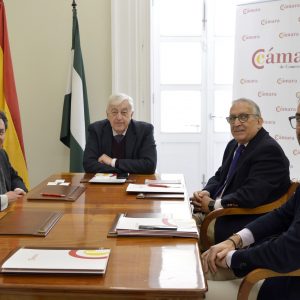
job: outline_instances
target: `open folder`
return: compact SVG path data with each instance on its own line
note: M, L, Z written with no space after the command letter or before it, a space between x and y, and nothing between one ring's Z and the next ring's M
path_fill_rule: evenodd
M0 235L27 235L42 236L46 236L48 233L58 221L64 213L57 211L53 211L31 210L18 210L6 213L0 220Z
M109 237L124 236L155 236L178 237L182 237L199 238L197 226L193 218L187 219L176 219L165 217L136 217L132 214L130 214L130 217L125 214L118 214L108 234Z
M30 200L56 200L73 201L77 200L77 198L87 189L83 186L77 185L47 185L31 191L27 194L27 199Z
M0 273L43 273L48 274L52 273L67 274L103 274L105 273L110 253L110 249L104 248L91 248L87 249L81 248L46 248L25 247L17 249L6 258L5 258L0 267Z

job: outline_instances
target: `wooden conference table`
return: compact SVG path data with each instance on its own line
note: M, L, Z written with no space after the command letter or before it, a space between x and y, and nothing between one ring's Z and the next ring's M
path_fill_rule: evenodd
M19 235L14 236L0 235L0 261L13 249L20 246L57 247L106 247L111 249L111 254L105 276L87 275L0 275L0 299L8 300L13 299L25 300L34 299L70 299L74 300L91 299L203 299L207 286L203 275L197 239L187 238L127 237L108 238L107 234L117 213L127 212L172 214L176 218L187 218L191 217L187 192L183 201L136 199L136 195L126 193L127 184L92 184L85 182L86 190L75 202L29 200L25 197L17 201L5 211L0 213L1 218L7 211L20 209L35 210L54 210L63 211L63 216L53 228L46 237L23 236ZM88 178L92 178L92 174L74 173L59 173L49 177L38 185L35 190L51 181L58 179L63 179L76 185ZM157 175L130 175L130 179L136 180L136 183L143 183L146 178L155 179Z

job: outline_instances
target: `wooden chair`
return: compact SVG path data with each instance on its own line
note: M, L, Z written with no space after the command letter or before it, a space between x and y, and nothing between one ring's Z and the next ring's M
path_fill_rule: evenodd
M237 296L237 300L248 300L249 295L253 286L259 281L268 278L282 276L300 276L300 269L291 272L285 273L281 273L275 272L269 269L268 269L259 268L252 271L244 277L239 287L238 295Z
M201 225L200 230L200 236L201 244L204 250L208 249L212 244L207 234L208 227L212 220L216 219L218 217L226 215L232 215L255 214L261 214L269 212L279 207L287 201L294 193L296 189L299 185L299 182L292 182L287 192L283 196L276 200L270 203L254 208L220 208L213 211L208 214L204 219Z

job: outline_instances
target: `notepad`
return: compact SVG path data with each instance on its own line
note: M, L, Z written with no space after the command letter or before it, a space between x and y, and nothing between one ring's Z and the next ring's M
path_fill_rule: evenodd
M172 236L181 237L186 237L199 238L199 235L196 223L193 218L187 219L177 219L166 217L146 217L148 218L140 217L135 217L133 216L127 217L126 214L120 214L115 222L114 229L110 230L111 235L108 236L113 236L114 231L116 236L164 236L168 237Z
M0 269L2 273L47 273L88 274L104 274L106 270L107 265L110 254L110 249L104 248L79 249L61 248L29 248L25 247L23 248L19 248L5 260Z

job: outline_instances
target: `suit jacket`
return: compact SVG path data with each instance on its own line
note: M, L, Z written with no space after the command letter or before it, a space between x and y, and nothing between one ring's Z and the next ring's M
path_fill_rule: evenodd
M114 168L110 166L98 162L98 158L103 154L105 154L112 157L112 138L113 140L112 128L109 121L106 119L104 120L96 122L88 126L88 136L83 159L83 166L86 172L93 173L106 172L121 173L130 173L151 174L155 172L157 160L157 155L156 146L153 133L154 130L153 125L145 122L131 120L131 121L126 132L125 159L118 159L118 168Z
M0 166L3 170L3 175L4 173L6 187L7 191L12 191L16 188L20 188L27 192L27 189L22 179L17 173L11 165L7 154L4 149L0 149ZM0 204L1 206L1 201Z
M300 257L299 253L300 245L300 188L298 188L294 196L287 201L283 206L257 219L246 226L252 233L257 244L247 249L237 251L232 255L231 267L237 276L243 276L257 268L266 268L271 269L277 272L289 272L300 268ZM300 277L288 277L284 278L280 277L280 279L267 279L261 289L260 294L261 299L300 299ZM265 239L268 237L273 237L270 239ZM274 294L274 298L269 296ZM280 298L280 294L285 296Z
M268 133L264 128L261 128L253 139L249 143L240 157L235 171L227 184L223 193L221 203L224 208L229 207L235 207L252 208L274 201L285 193L290 185L289 170L289 161L280 146ZM228 216L220 217L216 220L215 229L215 239L216 243L220 242L241 229L247 224L259 216L249 215L241 216L237 215L235 216ZM226 178L237 143L235 140L231 140L228 144L225 150L221 166L215 174L208 182L204 189L209 191L212 196Z

